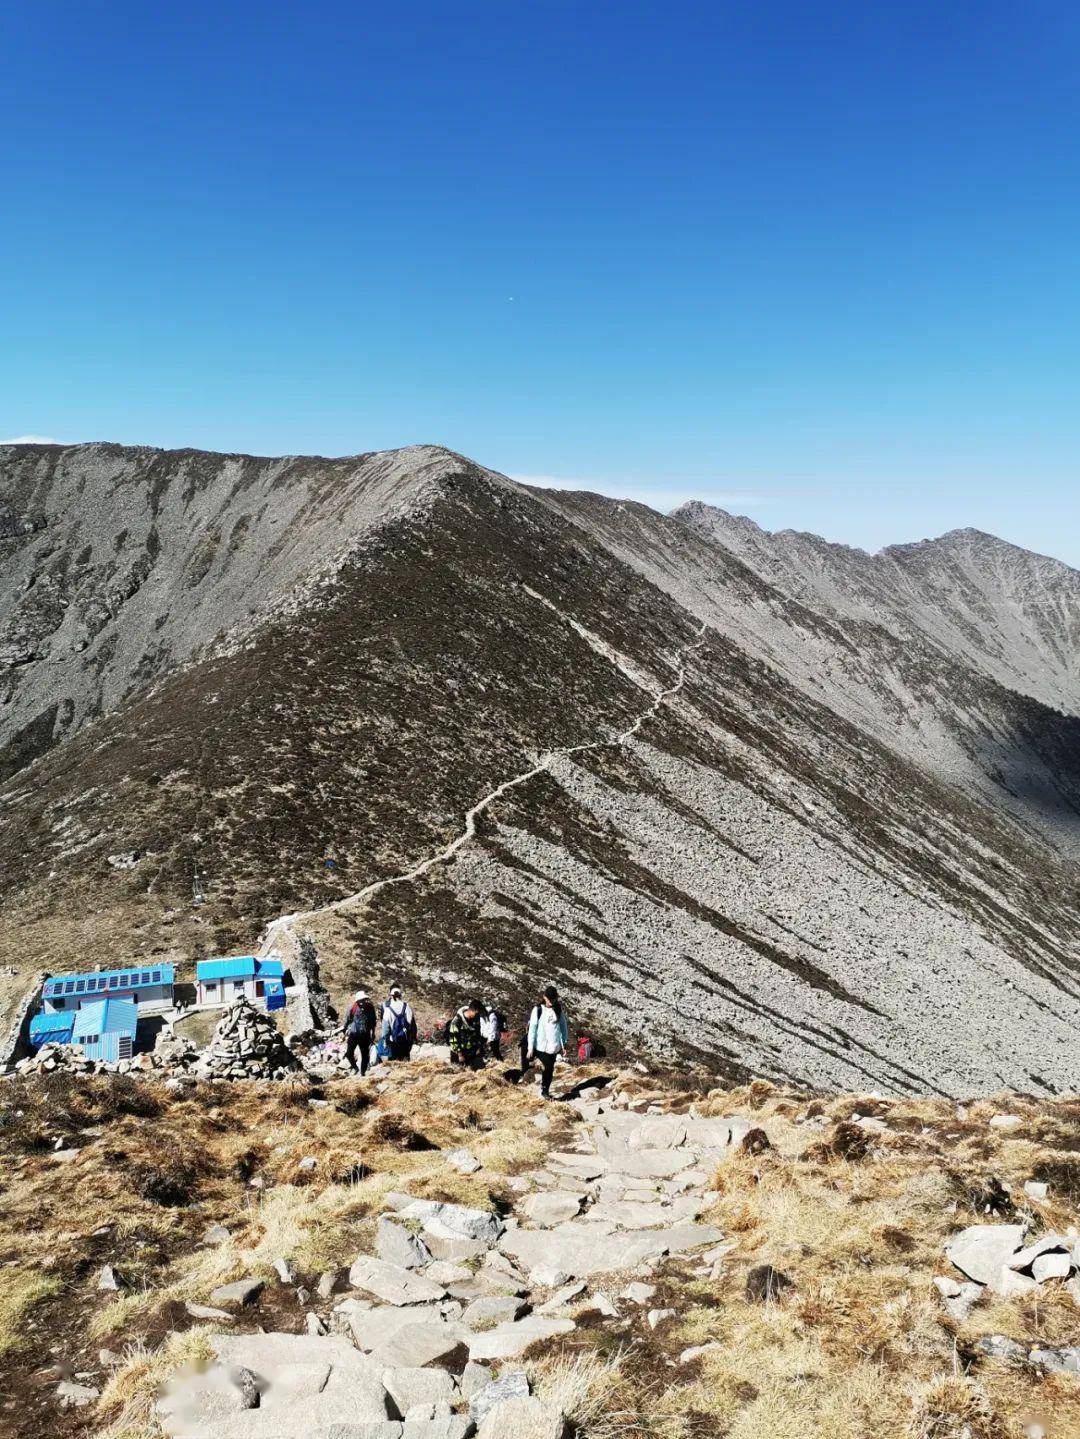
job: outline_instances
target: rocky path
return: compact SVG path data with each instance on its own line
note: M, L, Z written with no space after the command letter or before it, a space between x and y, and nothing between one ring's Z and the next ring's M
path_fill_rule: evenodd
M676 663L677 677L673 684L657 693L648 707L623 731L611 738L591 741L555 749L544 754L534 766L502 782L482 797L466 812L463 828L457 836L439 851L402 873L371 882L356 892L319 909L282 916L269 925L262 947L263 954L273 950L296 925L313 920L321 915L348 911L361 905L384 889L420 879L431 870L452 860L457 853L475 837L478 818L504 795L551 769L558 760L601 749L622 747L635 738L646 723L656 715L665 702L680 692L685 683L687 657L704 643L707 627L703 623L696 638L678 651Z
M625 1095L572 1101L582 1118L573 1148L550 1150L543 1168L510 1180L520 1197L511 1216L392 1193L378 1222L375 1252L358 1255L348 1273L348 1292L336 1293L340 1276L324 1274L305 1334L217 1334L211 1338L217 1362L201 1373L175 1376L159 1406L160 1421L172 1439L470 1439L561 1439L566 1419L533 1393L522 1358L532 1345L574 1332L584 1314L632 1344L635 1325L654 1329L674 1318L674 1310L655 1305L654 1270L673 1260L698 1276L712 1273L732 1247L721 1231L702 1220L710 1178L751 1128L748 1120L661 1112L656 1104L634 1110ZM231 1307L244 1302L244 1282L212 1295L204 1317L228 1321ZM455 1168L477 1164L465 1150L446 1157ZM550 1110L533 1117L538 1129L551 1129Z

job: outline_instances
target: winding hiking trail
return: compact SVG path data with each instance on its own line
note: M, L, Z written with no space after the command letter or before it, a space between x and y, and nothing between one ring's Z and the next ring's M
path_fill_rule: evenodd
M696 638L677 651L677 679L672 685L656 694L651 703L627 728L611 738L561 747L545 753L535 766L502 782L479 800L466 812L463 829L451 842L407 871L372 882L354 893L322 907L279 917L268 926L261 951L265 955L293 927L321 916L349 910L362 904L383 889L417 880L439 865L446 864L475 836L478 817L506 793L523 785L541 773L549 772L556 761L582 753L611 747L618 748L630 742L669 699L681 691L686 682L686 658L703 645L708 627L703 623Z

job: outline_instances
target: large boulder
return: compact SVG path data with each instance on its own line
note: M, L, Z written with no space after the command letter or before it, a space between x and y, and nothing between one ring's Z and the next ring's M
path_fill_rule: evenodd
M599 1273L631 1270L641 1263L671 1253L684 1253L703 1246L717 1243L724 1238L723 1232L710 1226L691 1223L676 1224L668 1228L631 1233L595 1233L600 1226L582 1221L552 1230L512 1230L500 1242L501 1251L515 1260L526 1272L544 1268L561 1273L560 1284L572 1278L586 1278Z
M366 1255L359 1255L349 1270L349 1281L352 1287L372 1294L386 1304L400 1306L430 1303L442 1299L446 1293L443 1286L398 1265Z
M995 1283L1004 1267L1008 1267L1013 1257L1023 1244L1025 1228L1022 1224L990 1224L969 1226L950 1239L945 1246L945 1255L969 1279L983 1285Z
M157 1409L165 1433L174 1436L198 1435L198 1439L308 1439L337 1425L383 1424L392 1420L381 1368L359 1352L343 1337L273 1333L212 1337L216 1362L207 1368L182 1370L170 1378Z
M522 1213L538 1227L547 1228L564 1222L578 1215L581 1208L581 1196L556 1190L532 1194L517 1206Z
M563 1439L568 1431L567 1419L562 1412L534 1397L511 1399L497 1406L486 1417L477 1432L476 1439Z
M378 1258L388 1263L407 1270L423 1268L432 1258L431 1253L423 1241L403 1224L383 1215L378 1221L376 1241L376 1250Z
M490 1245L495 1243L505 1227L500 1219L491 1211L475 1209L450 1203L425 1200L411 1200L401 1208L394 1206L400 1218L408 1220L419 1220L426 1231L441 1237L469 1239Z

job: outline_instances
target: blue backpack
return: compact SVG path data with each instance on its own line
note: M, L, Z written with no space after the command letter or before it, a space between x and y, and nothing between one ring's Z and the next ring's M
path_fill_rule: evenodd
M403 1044L408 1041L410 1029L404 1004L399 1012L391 1011L391 1021L388 1038L392 1044Z

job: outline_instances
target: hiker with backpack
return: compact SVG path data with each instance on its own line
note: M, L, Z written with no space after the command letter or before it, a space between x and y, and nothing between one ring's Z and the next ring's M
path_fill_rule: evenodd
M522 1044L523 1052L523 1073L537 1060L541 1067L541 1097L551 1099L550 1088L557 1056L567 1047L569 1034L567 1018L556 988L550 984L544 989L539 1003L533 1008Z
M353 1071L357 1073L356 1053L360 1056L359 1072L362 1077L366 1074L369 1066L371 1047L374 1039L377 1022L375 1007L365 992L359 991L355 995L346 1017L343 1029L346 1038L345 1061Z
M506 1031L506 1025L504 1016L494 1008L487 1008L481 1018L481 1031L483 1035L488 1053L494 1060L502 1060L502 1038Z
M451 1021L448 1034L451 1063L474 1069L482 1068L484 1064L485 1039L482 1027L482 1017L486 1015L486 1008L480 1000L472 999L459 1009Z
M402 989L398 986L392 986L389 998L383 1007L382 1026L382 1039L387 1058L392 1061L409 1059L418 1032L413 1010L404 997Z

